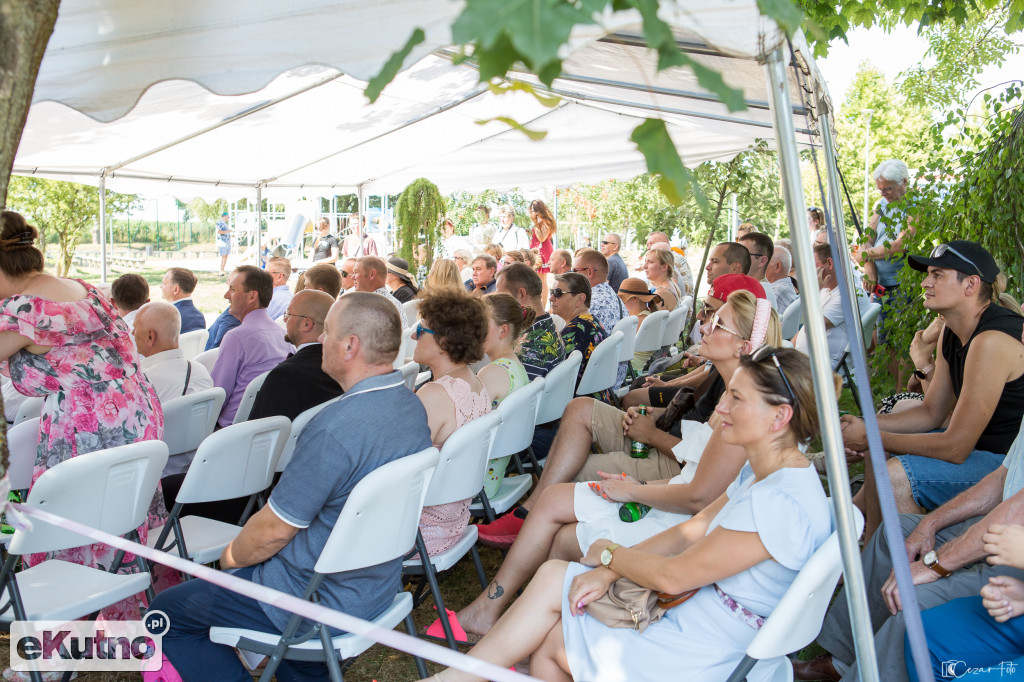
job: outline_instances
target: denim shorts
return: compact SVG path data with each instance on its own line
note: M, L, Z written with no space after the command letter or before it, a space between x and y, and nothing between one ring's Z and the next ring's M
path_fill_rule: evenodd
M895 455L903 467L909 481L915 502L927 511L934 510L960 493L974 485L1002 464L1006 455L976 450L971 452L966 460L961 465L929 457L914 455Z

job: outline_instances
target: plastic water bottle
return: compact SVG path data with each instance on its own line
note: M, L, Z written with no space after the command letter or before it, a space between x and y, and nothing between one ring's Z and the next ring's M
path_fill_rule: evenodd
M628 502L621 505L619 509L619 516L622 521L629 523L637 521L643 518L651 510L650 506L641 503L633 502Z
M636 440L632 440L630 451L630 457L638 459L646 459L649 455L649 445L640 442ZM641 415L647 415L647 406L642 404L637 407L637 413Z

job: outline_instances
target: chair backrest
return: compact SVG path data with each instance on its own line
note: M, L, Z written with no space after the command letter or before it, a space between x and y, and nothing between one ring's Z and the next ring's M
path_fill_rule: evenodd
M163 404L163 409L165 426L162 440L167 444L171 455L175 455L196 450L205 438L212 434L226 397L224 389L217 387L172 399Z
M414 326L418 319L418 315L419 299L414 298L402 304L403 307L406 313L407 322L413 326Z
M483 486L486 468L495 434L501 419L499 412L496 410L470 421L454 431L442 446L438 463L425 500L424 505L436 505L449 503L470 498L479 493Z
M203 352L209 336L208 330L204 329L198 329L179 335L179 347L182 352L185 359L190 360L196 358L199 354Z
M869 348L873 332L876 326L882 307L878 302L872 302L864 308L861 314L861 322L865 349Z
M790 340L797 334L801 325L802 300L798 296L786 309L781 318L781 334L783 339Z
M496 432L494 444L490 455L492 459L518 453L526 449L532 442L540 400L545 382L544 378L538 377L531 383L510 393L496 409L501 416L501 422Z
M566 321L558 315L552 313L551 316L552 321L556 327L556 331L560 332L565 327Z
M613 332L619 331L623 333L623 342L620 349L619 362L627 362L633 359L636 334L639 322L639 318L633 315L627 315L618 322L613 328Z
M247 420L250 414L258 393L271 370L268 370L253 378L246 387L233 420L233 424L238 424Z
M231 425L208 436L201 444L189 467L176 499L177 503L201 503L243 497L262 491L269 487L291 428L291 421L281 415Z
M339 400L343 396L338 396L314 406L304 411L297 416L292 421L291 429L283 450L276 467L276 472L283 472L293 455L297 441L306 427L321 411Z
M212 372L220 351L219 347L204 351L203 351L192 359L203 365L208 371Z
M400 369L406 364L406 360L412 356L416 341L411 338L415 330L415 324L411 327L405 328L402 333L402 338L398 353L393 364L393 369Z
M418 363L412 362L408 362L399 367L404 382L407 388L414 390L416 381L419 371L419 367Z
M17 410L13 425L17 425L30 419L36 418L41 416L42 410L45 400L43 397L29 397L23 401Z
M666 334L666 327L669 321L670 311L660 310L646 316L640 325L634 343L634 352L651 352L662 348L662 341Z
M93 452L66 460L44 472L36 481L27 500L28 505L115 535L122 535L138 527L145 522L163 470L168 458L168 447L161 441L140 441L132 444ZM9 551L18 555L52 551L92 544L94 540L37 520L30 531L16 531L11 541Z
M576 379L582 359L582 353L578 350L574 350L567 358L550 370L546 376L542 392L536 420L536 424L544 424L560 418L569 402L573 399Z
M380 564L405 555L415 543L419 520L427 491L439 458L438 449L430 448L421 452L396 459L379 467L362 478L351 491L314 568L319 573L326 574L353 570Z
M817 637L839 577L842 572L842 563L837 532L833 532L814 553L798 574L747 649L747 655L760 660L783 656L803 648ZM864 518L858 509L854 507L854 535L859 536L863 528Z
M621 332L615 332L599 343L592 352L588 360L581 380L575 394L582 396L600 392L613 387L616 382L618 365L619 351L623 338Z
M683 329L689 311L687 307L680 305L669 313L661 345L663 347L674 345L678 341Z
M9 461L9 467L7 472L12 490L24 490L30 488L33 470L37 455L40 425L41 417L35 417L15 425L8 429L7 436L10 456Z

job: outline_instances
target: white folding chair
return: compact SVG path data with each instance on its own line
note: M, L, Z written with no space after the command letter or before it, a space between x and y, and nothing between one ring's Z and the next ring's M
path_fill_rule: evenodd
M196 450L205 438L212 434L226 397L224 389L217 387L172 399L163 404L164 422L163 440L168 446L170 456L163 476L185 472L188 467Z
M415 324L414 326L404 329L402 333L402 337L398 353L393 364L394 369L401 369L412 356L415 346L416 341L412 339L412 335L415 331Z
M539 402L535 426L550 423L560 419L568 404L574 397L576 379L582 359L581 351L574 350L567 358L553 368L544 378L544 383ZM543 462L538 461L531 445L526 450L530 466L539 476L542 472Z
M728 679L728 682L741 682L759 661L765 661L765 665L782 665L782 676L788 669L789 675L775 678L792 680L792 668L786 656L805 647L817 637L842 569L842 562L837 532L833 532L809 559L746 649L746 654ZM854 524L854 535L859 536L863 528L865 518L857 508L853 506Z
M109 572L53 558L19 572L14 571L20 556L91 545L94 540L37 520L30 530L16 530L12 537L0 579L3 591L0 601L13 607L0 613L0 621L8 624L15 620L42 620L64 622L82 618L150 588L151 576L144 561L138 556L133 564L140 570L136 573L118 574L124 554L118 551ZM132 444L94 452L67 460L49 469L36 480L27 501L28 505L114 535L124 535L137 539L136 529L145 523L167 456L167 447L162 441L140 441Z
M406 314L407 323L414 327L418 319L418 315L419 299L414 298L402 304Z
M538 377L528 385L511 392L497 408L501 421L495 433L489 463L505 457L515 456L527 449L532 443L538 409L545 382L544 378ZM487 518L488 523L495 521L496 516L508 510L525 495L532 485L532 476L521 474L503 478L496 494L491 497L482 492L479 497L480 502L472 504L469 511L474 516Z
M576 389L576 396L584 396L598 393L615 386L617 376L619 352L623 338L621 332L615 332L599 343L592 352L586 364L583 375Z
M7 433L8 445L10 455L7 473L12 490L28 490L31 486L31 480L38 449L40 422L41 417L34 417L9 428Z
M438 464L424 502L425 506L441 505L474 497L482 491L486 466L501 418L499 411L492 411L465 424L452 433L441 448ZM456 645L437 580L437 574L454 566L467 552L471 553L482 589L486 589L487 582L476 547L478 534L476 525L470 524L455 545L444 551L429 557L421 532L417 534L416 546L419 556L403 562L403 573L410 575L424 575L436 605L449 646L456 651ZM413 599L417 606L421 601L424 587L421 582Z
M332 404L338 401L343 396L338 396L310 408L299 414L292 422L290 433L276 467L276 472L283 472L290 461L292 457L298 440L304 430L313 419L323 410Z
M238 424L247 420L254 404L258 393L271 370L268 370L253 378L246 387L233 420L232 424Z
M666 335L666 328L669 321L670 311L660 310L647 315L640 324L634 342L634 353L659 351L662 347L662 341ZM631 377L635 378L637 374L630 365L628 372Z
M551 318L555 326L557 331L560 333L565 326L566 322L564 319L557 315L552 313Z
M13 425L17 425L30 419L36 418L40 418L45 399L42 397L29 397L23 401L17 410Z
M203 352L209 337L209 332L205 329L199 329L184 333L179 336L179 348L182 352L183 356L186 360L190 360L194 359Z
M681 305L670 312L662 339L661 347L667 349L679 341L680 336L685 325L686 318L689 312L689 308Z
M241 526L197 516L181 516L183 505L220 501L247 496L253 497L269 488L291 427L291 421L281 415L232 425L213 433L201 443L182 483L169 517L164 526L150 530L148 545L164 551L176 548L180 556L204 564L216 561L224 549L241 530ZM251 498L247 514L254 502ZM173 533L173 542L168 541Z
M398 458L376 469L361 479L352 490L314 567L315 574L306 588L303 598L312 600L323 580L331 574L374 566L404 556L417 540L419 519L428 487L438 459L438 450L431 448L422 452ZM353 634L331 636L328 629L319 623L302 635L296 635L302 618L295 614L282 635L237 628L213 627L210 631L210 641L257 654L257 659L269 655L270 659L260 678L261 682L272 679L282 659L326 661L333 682L342 681L340 661L358 655L374 644L372 640ZM404 621L408 634L414 635L415 627L411 617L413 598L409 592L399 591L387 609L371 621L378 627L392 629ZM422 659L415 657L420 678L428 677Z
M880 303L870 302L860 310L864 344L866 351L870 346L871 339L882 307ZM850 388L859 407L859 400L857 396L857 389L852 370L850 353L851 347L848 343L835 369L844 379L844 387Z
M629 314L613 326L612 332L620 331L623 335L623 341L620 349L619 362L631 362L635 351L635 341L639 323L640 321L638 317Z
M410 390L414 390L419 371L419 367L418 363L412 362L408 362L399 367L404 383Z
M799 330L801 325L802 305L801 297L797 297L786 309L781 318L781 334L783 339L788 340L792 340Z
M212 373L214 366L219 355L220 349L219 347L204 351L193 358L193 360L203 365L206 369Z

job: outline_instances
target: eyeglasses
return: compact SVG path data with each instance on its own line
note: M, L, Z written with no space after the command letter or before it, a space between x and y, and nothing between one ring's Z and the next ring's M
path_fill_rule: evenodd
M735 330L730 328L723 323L717 312L715 312L708 323L710 327L708 334L709 336L714 333L716 329L720 328L725 331L743 340L747 340L747 337Z
M796 405L797 401L794 392L788 379L777 357L778 348L766 344L755 350L751 357L753 361L758 363L770 358L780 374L783 380L790 397L791 404Z
M298 318L307 319L311 321L316 325L322 325L323 322L318 321L311 317L302 315L293 314L286 312L282 315L282 319L287 322L288 318Z
M615 245L615 242L602 240L600 243L603 245Z
M751 258L758 257L758 258L763 257L766 255L758 253L748 251L748 253Z
M572 272L581 274L593 269L594 268L587 266L589 267L577 268L572 269Z
M980 269L972 260L968 258L948 244L940 244L933 249L930 255L931 258L940 258L948 252L953 254L973 267L979 276L985 279Z
M424 327L422 323L418 323L415 329L414 337L418 339L421 335L425 333L433 335L436 333L434 331L428 328Z
M577 295L578 292L566 291L559 288L553 288L550 292L550 298L558 299L567 294L570 295Z

